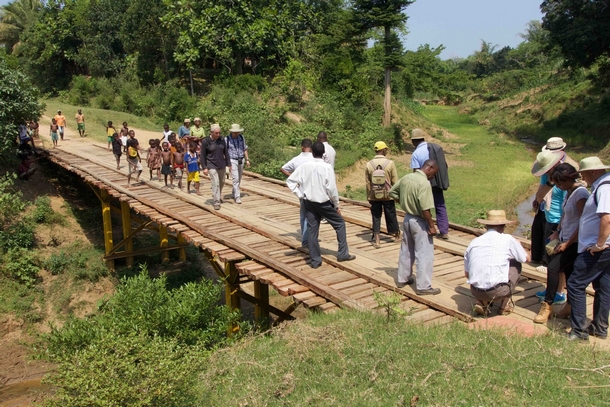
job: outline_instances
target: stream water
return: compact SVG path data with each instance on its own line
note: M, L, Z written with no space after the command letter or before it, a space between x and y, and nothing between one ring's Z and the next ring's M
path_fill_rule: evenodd
M529 237L529 233L531 229L531 225L533 221L534 214L532 210L532 204L531 204L535 197L535 194L534 194L517 206L516 211L518 218L519 223L517 229L512 233L516 236L523 237Z

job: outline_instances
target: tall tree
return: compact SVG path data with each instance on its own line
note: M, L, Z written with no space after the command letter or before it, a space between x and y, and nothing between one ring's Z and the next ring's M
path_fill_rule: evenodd
M355 20L362 31L368 31L377 28L383 28L384 35L383 40L385 52L384 66L385 72L385 77L384 112L383 123L384 127L389 127L391 122L391 73L392 69L396 68L401 60L402 46L396 31L404 28L408 17L404 13L404 9L416 0L353 0L352 4Z
M610 0L545 0L541 5L541 10L544 14L542 27L550 32L550 40L554 43L559 45L567 63L572 66L589 67L601 56L610 56Z
M21 34L30 26L36 22L39 13L42 9L43 5L41 0L17 0L0 7L0 44L4 44L7 53L13 53L19 44Z

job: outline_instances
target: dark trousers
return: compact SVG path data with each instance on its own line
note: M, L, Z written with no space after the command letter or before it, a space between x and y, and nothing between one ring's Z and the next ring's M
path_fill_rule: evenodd
M534 217L531 227L531 258L532 262L541 263L544 257L545 249L545 231L546 221L544 212L539 210Z
M586 322L586 288L590 283L595 282L596 293L594 307L594 317L591 324L597 333L601 335L607 335L609 314L610 310L610 250L607 249L603 251L592 255L586 251L579 254L574 264L574 270L567 283L569 301L572 307L571 316L571 320L572 330L579 336L584 338L588 337Z
M321 265L322 261L318 238L319 234L320 220L324 217L335 230L338 242L338 259L344 259L349 257L349 253L346 236L346 229L344 220L333 205L331 201L320 203L304 200L307 221L308 247L311 261L311 265L315 267Z
M470 290L474 298L484 303L511 298L512 294L515 290L522 271L522 264L513 259L509 260L509 282L506 284L500 284L487 291L481 290L471 285Z
M443 235L448 234L449 230L449 223L448 216L445 204L444 194L442 189L437 187L432 187L432 191L434 200L435 212L436 220L439 231L439 233Z
M551 305L554 301L559 283L559 274L564 273L567 281L572 273L575 261L578 255L578 243L573 243L563 252L552 256L547 268L547 283L545 301Z
M388 234L394 235L399 231L399 227L396 215L395 202L392 200L387 200L383 201L369 201L370 205L370 209L372 216L372 229L374 234L380 233L381 225L381 217L383 212L385 216L386 226Z

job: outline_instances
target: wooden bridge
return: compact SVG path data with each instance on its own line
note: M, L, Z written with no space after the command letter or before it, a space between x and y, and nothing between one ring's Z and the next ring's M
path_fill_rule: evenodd
M163 260L168 260L170 251L177 250L180 260L186 260L185 247L191 244L200 248L226 285L226 299L229 306L239 308L241 299L255 304L255 318L267 321L272 313L276 321L294 318L290 315L298 305L325 312L335 310L339 307L366 310L379 309L379 295L400 295L400 306L409 312L408 318L430 324L446 324L456 319L472 323L474 302L464 277L462 257L466 246L482 231L453 224L448 241L435 239L433 286L443 289L441 295L421 297L409 286L399 289L396 285L399 245L386 236L379 250L371 245L370 212L367 203L343 200L341 208L345 219L350 252L357 255L356 261L338 263L336 259L337 244L334 229L329 225L321 225L320 235L323 265L315 270L307 266L308 253L301 245L299 227L299 201L282 182L246 172L242 182L242 205L237 205L229 197L231 190L230 182L226 184L224 203L219 211L213 210L209 179L202 176L201 195L187 194L184 190L163 188L163 184L155 180L127 187L126 162L118 171L113 154L103 145L73 138L59 147L49 151L51 161L80 176L91 186L101 202L107 265L113 269L115 260L123 259L131 266L136 256L160 251ZM529 280L520 284L513 297L517 308L511 318L530 323L540 307L534 292L543 290L546 277L527 264L522 272ZM145 228L151 228L159 232L159 246L134 249L133 237ZM286 309L278 309L269 303L270 288L295 301ZM113 221L122 223L122 235L119 240L113 231ZM244 284L253 283L253 290L243 290ZM149 179L146 167L141 178ZM402 215L399 211L399 221L402 225Z

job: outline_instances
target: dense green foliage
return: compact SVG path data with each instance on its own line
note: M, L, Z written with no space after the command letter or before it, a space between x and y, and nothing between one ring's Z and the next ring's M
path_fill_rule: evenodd
M0 153L6 153L11 147L15 146L18 135L18 126L23 125L30 120L39 118L42 107L38 102L36 89L32 87L27 77L16 69L10 68L2 50L0 50Z
M194 395L197 379L196 372L210 349L221 347L231 340L226 336L230 325L239 321L239 313L218 304L222 286L207 280L197 283L190 282L172 290L168 289L166 277L151 279L144 267L141 273L131 278L124 278L111 299L101 305L97 313L84 319L69 318L62 328L53 327L51 332L44 336L43 356L60 364L57 372L48 380L59 389L46 403L51 406L75 406L90 402L97 405L174 406L197 405Z

